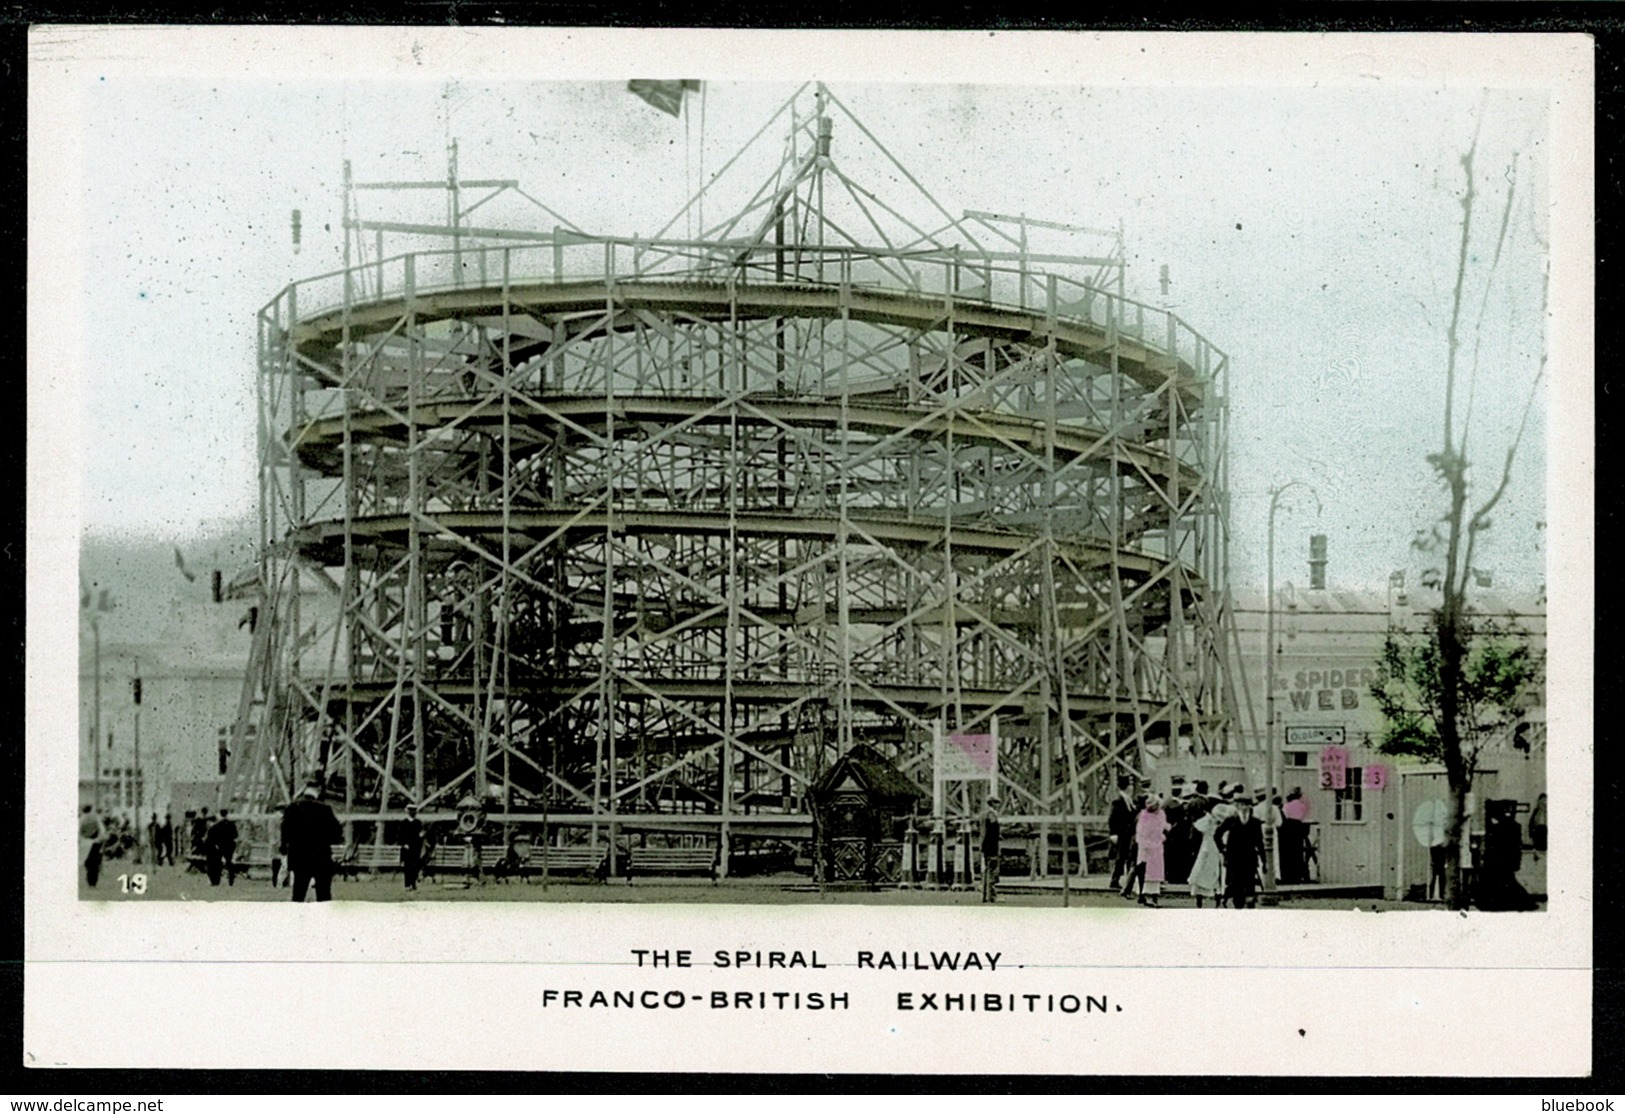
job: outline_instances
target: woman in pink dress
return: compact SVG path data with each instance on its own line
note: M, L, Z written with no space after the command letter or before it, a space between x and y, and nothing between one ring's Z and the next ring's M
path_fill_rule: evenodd
M1144 810L1138 815L1136 823L1137 855L1143 886L1139 900L1141 904L1155 906L1159 904L1160 888L1165 877L1164 860L1164 838L1170 826L1162 809L1161 798L1153 793L1147 800Z

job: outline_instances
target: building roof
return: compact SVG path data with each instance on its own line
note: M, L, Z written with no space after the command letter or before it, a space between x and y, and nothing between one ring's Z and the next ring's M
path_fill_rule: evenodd
M1436 590L1416 587L1379 590L1304 589L1289 583L1277 586L1277 615L1369 616L1424 615L1440 604L1440 596ZM1534 592L1470 588L1467 597L1468 607L1477 614L1543 622L1546 610L1544 595ZM1263 589L1235 588L1231 592L1232 604L1238 614L1262 614L1266 608L1267 594Z

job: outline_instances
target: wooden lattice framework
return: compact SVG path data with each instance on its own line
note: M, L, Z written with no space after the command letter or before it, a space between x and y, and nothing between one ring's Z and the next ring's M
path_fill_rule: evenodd
M377 256L283 289L258 318L263 600L226 793L241 808L274 803L315 770L340 784L346 820L394 819L410 801L432 816L470 794L513 824L547 820L596 841L619 828L713 833L726 847L743 837L806 835L806 790L855 740L871 744L928 788L933 725L973 731L1000 716L1003 812L1049 831L1099 817L1118 771L1143 768L1148 747L1224 751L1234 731L1226 597L1226 357L1171 313L1124 297L1120 247L1102 256L1038 256L983 213L952 219L921 190L945 227L928 233L842 173L831 153L835 125L879 144L822 86L786 102L790 133L779 167L745 207L695 239L609 237L556 227L520 238L453 223L454 249ZM837 192L861 218L834 216Z

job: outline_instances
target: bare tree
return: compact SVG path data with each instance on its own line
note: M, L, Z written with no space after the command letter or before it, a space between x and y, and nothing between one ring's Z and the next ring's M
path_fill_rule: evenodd
M1473 643L1504 632L1486 626L1473 614L1466 596L1475 572L1475 551L1512 479L1513 468L1546 367L1545 343L1515 433L1509 438L1496 482L1486 493L1475 481L1467 448L1472 424L1472 391L1460 419L1456 413L1462 347L1463 302L1468 284L1475 213L1479 198L1474 171L1478 133L1460 160L1465 180L1455 283L1448 332L1442 447L1426 459L1447 497L1447 509L1414 543L1417 548L1442 559L1425 580L1436 583L1443 599L1432 614L1428 642L1410 654L1385 653L1382 688L1391 702L1398 697L1393 683L1407 679L1424 693L1420 703L1408 711L1432 721L1433 747L1445 767L1451 802L1450 820L1446 835L1446 893L1451 908L1467 907L1461 873L1462 834L1483 731L1480 714L1486 703L1511 706L1534 672L1530 655L1493 647L1474 655ZM1516 157L1504 172L1508 186L1474 331L1481 337L1491 283L1507 243L1516 191ZM1542 278L1539 320L1544 331L1549 266ZM1406 709L1385 703L1393 741L1396 712ZM1479 345L1475 338L1472 361L1476 373Z

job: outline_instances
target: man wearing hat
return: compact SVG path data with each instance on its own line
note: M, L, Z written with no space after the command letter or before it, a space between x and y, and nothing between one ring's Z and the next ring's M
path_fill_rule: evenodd
M106 837L104 826L95 813L93 805L87 804L82 806L79 828L79 857L85 871L87 884L94 888L98 881L102 863L102 844Z
M1236 793L1234 804L1235 814L1221 824L1215 836L1224 859L1226 896L1232 907L1238 909L1253 907L1256 897L1256 884L1260 869L1266 869L1262 824L1253 814L1251 799L1243 789Z
M301 793L285 810L281 831L281 849L286 858L292 881L291 899L303 903L308 888L314 883L316 901L331 901L331 881L334 869L331 857L331 846L343 840L343 830L331 808L320 800L320 783L314 778L305 785Z
M1183 884L1187 881L1196 850L1192 841L1194 818L1194 785L1186 780L1164 805L1163 810L1169 826L1165 842L1166 881L1172 884Z
M999 878L1001 835L1001 828L998 812L999 800L990 796L986 802L981 835L982 877L982 903L995 903Z
M406 890L415 891L421 866L423 841L423 825L418 816L417 806L409 803L406 807L407 817L402 826L401 855Z
M239 833L235 822L230 819L229 810L222 808L217 819L209 828L204 839L204 851L207 874L212 886L218 886L223 873L227 879L228 885L233 885L236 871L234 856Z
M1133 779L1126 775L1118 777L1118 793L1111 805L1108 817L1108 832L1114 851L1114 860L1111 887L1117 889L1124 872L1128 871L1129 883L1125 888L1124 897L1130 896L1127 891L1131 888L1134 876L1134 839L1139 809L1133 795Z

